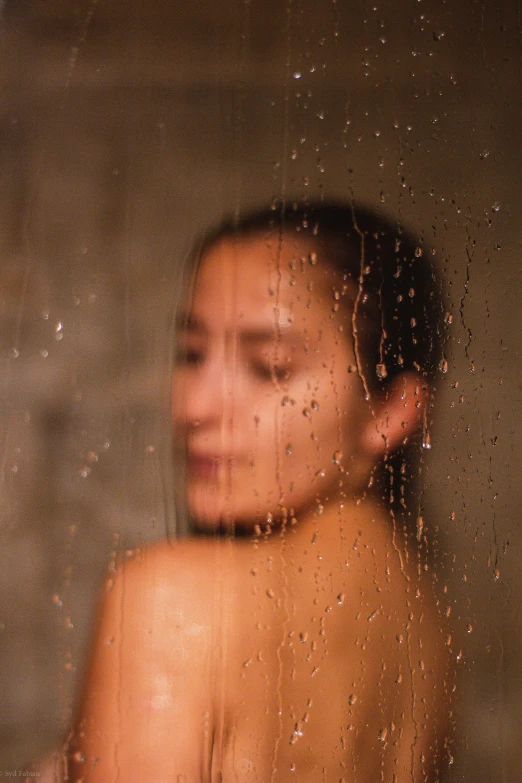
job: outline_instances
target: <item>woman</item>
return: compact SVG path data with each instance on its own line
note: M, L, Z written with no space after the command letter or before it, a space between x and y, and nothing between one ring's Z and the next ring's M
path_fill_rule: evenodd
M410 452L426 444L433 375L438 358L436 282L425 252L389 222L354 206L314 204L258 213L223 226L203 241L195 255L192 284L177 318L177 353L172 386L172 416L176 454L186 459L185 495L194 535L186 539L159 543L122 562L106 587L95 649L71 752L72 776L87 781L237 781L419 781L434 781L445 762L446 665L441 624L426 569L426 540L418 516L409 505L413 463Z

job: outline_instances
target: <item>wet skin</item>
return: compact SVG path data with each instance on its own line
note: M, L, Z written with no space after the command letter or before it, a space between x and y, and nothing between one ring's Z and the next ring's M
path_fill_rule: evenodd
M237 242L223 240L208 251L199 268L192 297L180 316L178 359L173 382L173 424L178 454L188 456L186 487L189 510L204 531L242 529L243 537L220 536L159 543L122 562L105 589L96 642L77 729L75 773L89 781L290 781L328 781L428 781L432 758L445 754L437 740L445 725L445 668L441 625L420 556L406 549L388 510L366 490L374 467L386 449L394 449L418 427L427 393L418 377L406 374L382 397L366 400L350 335L353 287L345 287L321 260L320 249L283 237L282 244L248 236Z

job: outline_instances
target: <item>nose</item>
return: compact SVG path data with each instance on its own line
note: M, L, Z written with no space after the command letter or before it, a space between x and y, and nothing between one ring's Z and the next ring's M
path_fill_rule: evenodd
M172 410L174 426L184 432L196 430L222 429L225 418L225 400L230 398L230 387L231 379L224 356L215 355L205 359L200 365L189 368L183 368L174 372L172 387Z

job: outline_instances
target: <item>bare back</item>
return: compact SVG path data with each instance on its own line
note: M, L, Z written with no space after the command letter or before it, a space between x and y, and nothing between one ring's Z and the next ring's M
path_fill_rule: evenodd
M303 528L249 540L205 539L160 544L145 550L121 565L106 593L83 709L78 725L75 771L89 781L221 781L241 783L298 780L302 782L428 781L433 764L443 760L438 741L445 729L445 692L442 638L433 598L393 541L389 526L363 512L348 523L333 517Z

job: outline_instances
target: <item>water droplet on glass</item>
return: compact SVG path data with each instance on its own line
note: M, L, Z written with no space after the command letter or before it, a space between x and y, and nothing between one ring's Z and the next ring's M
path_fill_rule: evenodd
M387 377L387 372L386 365L382 363L380 363L376 365L376 374L379 379L383 379Z
M19 357L19 351L16 347L12 347L9 352L9 357L15 359Z
M297 71L293 73L293 78L297 80L301 79L302 75L302 73L298 71Z
M266 593L267 596L272 599L273 597L274 599L275 594L274 590L271 588L267 588Z
M319 410L319 405L317 401L316 400L312 400L311 403L311 407L313 411L315 411Z
M303 736L303 733L299 726L299 724L296 724L293 731L289 741L291 743L289 744L294 744L297 740L298 739Z
M417 520L417 540L420 541L422 537L424 526L424 524L422 516L419 516Z
M309 255L308 257L309 263L313 266L315 266L317 263L317 253L312 251Z
M339 465L343 455L341 451L335 451L332 456L332 460L334 464Z
M496 202L492 205L492 209L495 213L499 211L500 210L500 206L499 202Z
M287 444L285 450L286 455L291 455L292 453L292 446L291 444Z
M429 431L426 430L423 434L422 447L427 450L431 449L431 440Z
M348 701L349 705L354 705L356 702L357 704L357 695L355 694L350 694Z

